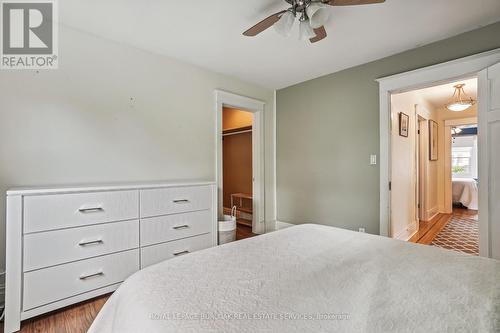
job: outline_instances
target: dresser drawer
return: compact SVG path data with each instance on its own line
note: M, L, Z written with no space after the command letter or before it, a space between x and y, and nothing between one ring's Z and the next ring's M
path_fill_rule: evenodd
M189 238L147 247L141 249L141 264L142 268L179 256L211 247L212 247L212 234L206 234Z
M141 246L146 246L155 244L189 237L211 232L212 226L212 213L208 210L194 212L177 214L158 217L146 218L142 219L140 223L140 230Z
M212 205L211 192L211 186L197 186L195 187L184 187L160 189L153 189L141 190L141 204L140 211L141 217L150 217L171 214L194 211L210 209Z
M98 225L52 231L26 235L24 239L24 267L24 271L28 271L69 262L137 248L139 247L139 220Z
M70 194L61 194L37 196L27 196L24 200L24 233L36 232L109 222L136 219L138 218L139 195L139 191L114 191L110 192L101 192Z
M139 249L128 251L62 265L31 272L24 274L23 307L25 311L72 296L121 282L139 269Z

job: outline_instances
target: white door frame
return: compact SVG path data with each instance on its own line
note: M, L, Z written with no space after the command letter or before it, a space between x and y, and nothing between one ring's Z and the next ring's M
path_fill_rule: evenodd
M428 119L426 119L417 113L416 116L416 124L417 130L416 143L417 147L416 151L417 161L417 180L416 184L417 198L417 220L419 224L427 218L426 214L427 206L426 202L427 198L427 192L426 194L427 187L425 181L427 178L427 173L426 162L427 158L425 146L426 142L424 141L427 137L424 134L424 130L421 126L422 123L428 123Z
M264 120L265 102L255 99L235 94L221 90L215 90L216 134L216 179L218 191L218 215L220 218L223 214L223 174L222 133L223 129L222 122L223 107L230 107L250 112L253 114L252 143L252 150L253 192L253 214L252 229L253 233L261 234L265 233L265 187L264 179L265 175L264 170Z
M390 237L390 192L389 188L390 178L390 153L391 145L390 136L391 94L429 87L457 79L477 76L480 80L478 102L479 133L478 137L479 161L480 165L479 174L482 184L488 184L488 176L487 167L488 161L486 141L487 135L483 120L487 118L487 97L485 87L481 86L481 71L486 68L500 62L500 48L490 51L416 70L375 80L379 83L380 103L380 183L380 235ZM479 195L480 256L491 256L488 233L488 186L482 186Z

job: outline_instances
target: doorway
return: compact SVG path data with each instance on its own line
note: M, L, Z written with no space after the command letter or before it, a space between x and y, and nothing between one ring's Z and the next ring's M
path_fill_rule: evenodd
M500 192L497 186L490 185L500 183L500 154L496 153L500 150L500 93L500 49L486 52L412 71L378 79L380 96L380 235L389 236L392 222L390 216L391 208L391 167L390 163L391 149L391 94L427 87L457 79L474 77L478 77L478 127L480 131L478 137L479 167L479 175L480 183L485 185L479 187L479 250L481 256L496 258L500 258L500 238L496 237L500 234L500 225L494 222L500 217L500 211L488 203L498 201Z
M253 216L253 165L252 161L253 147L253 113L228 107L223 107L222 135L223 147L222 151L223 159L223 177L222 181L223 203L223 210L225 215L236 215L237 223L236 240L243 239L256 235L252 232Z
M235 204L237 208L237 215L240 220L240 225L246 226L244 235L263 234L266 230L265 224L264 185L264 117L265 103L255 99L219 90L215 90L216 128L216 178L218 190L218 217L222 218ZM239 185L234 188L235 179L243 178L243 188ZM238 176L237 169L242 167L242 162L245 166L244 172ZM245 141L246 149L238 151L237 147ZM229 119L231 115L239 115L233 124ZM224 128L224 113L226 109L226 116L226 128ZM226 150L229 154L224 155L224 142L226 142ZM251 154L248 150L249 141L251 141ZM239 155L240 159L226 159ZM230 165L225 167L224 158ZM229 182L226 187L225 181ZM250 160L251 166L247 164Z
M391 117L400 120L393 125L391 137L391 177L392 181L391 202L391 237L407 241L431 245L474 255L479 255L478 197L477 150L477 114L478 78L466 78L419 89L415 89L391 94ZM462 87L463 97L468 106L455 111L456 87Z

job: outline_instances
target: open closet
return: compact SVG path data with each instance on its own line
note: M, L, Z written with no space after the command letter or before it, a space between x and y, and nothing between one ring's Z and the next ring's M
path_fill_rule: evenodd
M224 214L230 215L233 207L235 207L237 222L237 227L236 238L240 239L253 236L252 230L253 212L253 163L252 159L253 143L253 113L225 107L223 109L223 132L222 136L223 144L223 202Z

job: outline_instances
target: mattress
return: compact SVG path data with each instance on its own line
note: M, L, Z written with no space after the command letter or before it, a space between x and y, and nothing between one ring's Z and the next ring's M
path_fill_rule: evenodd
M500 262L423 245L413 244L377 236L317 225L302 225L190 254L152 266L133 275L113 294L98 315L89 332L93 333L162 332L458 332L498 332L500 328Z
M452 197L454 203L460 203L469 209L474 210L478 210L478 189L477 182L473 179L452 179Z

